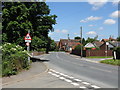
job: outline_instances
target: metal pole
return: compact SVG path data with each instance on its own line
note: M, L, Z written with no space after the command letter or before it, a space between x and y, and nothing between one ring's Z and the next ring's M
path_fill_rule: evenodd
M27 48L28 54L30 50L30 46L28 44ZM30 57L28 55L28 61L30 64ZM29 35L30 34L30 30L28 30Z
M106 44L106 59L107 57L107 42Z
M81 59L82 57L82 26L80 27L81 29L81 34L80 32L81 38Z

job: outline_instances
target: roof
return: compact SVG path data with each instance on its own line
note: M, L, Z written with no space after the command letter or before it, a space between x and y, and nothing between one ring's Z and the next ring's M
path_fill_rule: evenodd
M108 39L103 39L100 41L105 41L105 42L110 40Z
M70 46L75 45L79 43L80 44L79 40L80 42L80 39L74 39L76 40L72 39L60 39L61 44L63 45L67 45L68 44Z
M109 42L112 44L116 47L120 47L120 42L119 41L115 41L113 42Z
M103 43L104 42L94 41L93 43L96 47L100 47Z
M92 43L88 43L83 47L88 48L94 47L96 46Z

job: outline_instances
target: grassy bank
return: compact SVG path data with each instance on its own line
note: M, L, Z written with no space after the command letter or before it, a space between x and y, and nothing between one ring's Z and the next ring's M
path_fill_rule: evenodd
M99 61L102 63L114 65L120 66L120 60L116 60L111 59L107 60Z
M106 56L108 57L104 56L92 56L88 57L85 58L112 58L112 56Z

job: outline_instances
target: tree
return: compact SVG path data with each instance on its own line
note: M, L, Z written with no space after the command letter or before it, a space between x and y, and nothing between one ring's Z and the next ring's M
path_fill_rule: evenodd
M117 41L120 41L120 35L118 38L117 36Z
M2 7L3 11L3 17L2 15L3 20L2 18L3 22L2 21L3 29L2 27L3 31L3 35L4 35L3 37L5 37L6 37L7 41L6 39L5 41L12 43L16 43L20 38L23 39L24 37L28 30L32 30L32 25L30 21L28 21L29 11L26 6L22 3L18 2L3 2L3 9ZM4 38L3 38L3 43L4 42L4 39ZM23 38L21 38L22 36Z
M78 36L73 39L80 39L82 38Z
M56 20L55 20L57 16L55 15L48 15L50 14L50 10L48 6L45 2L3 2L3 33L3 42L17 43L18 44L26 46L23 39L26 34L27 34L28 30L30 30L30 34L33 38L35 36L39 38L43 41L46 41L47 43L45 47L46 47L46 52L48 53L50 42L50 38L49 40L48 34L50 31L54 31L53 26L51 25L56 24Z

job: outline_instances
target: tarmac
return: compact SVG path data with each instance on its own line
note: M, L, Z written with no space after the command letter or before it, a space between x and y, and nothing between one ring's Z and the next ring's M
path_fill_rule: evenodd
M2 80L2 86L7 85L9 84L18 82L26 80L31 78L38 77L36 76L40 75L38 76L43 75L48 72L48 68L46 64L43 63L38 61L39 62L34 62L31 64L31 68L29 70L25 70L21 72L20 72L16 75L15 75L8 77L3 77Z

